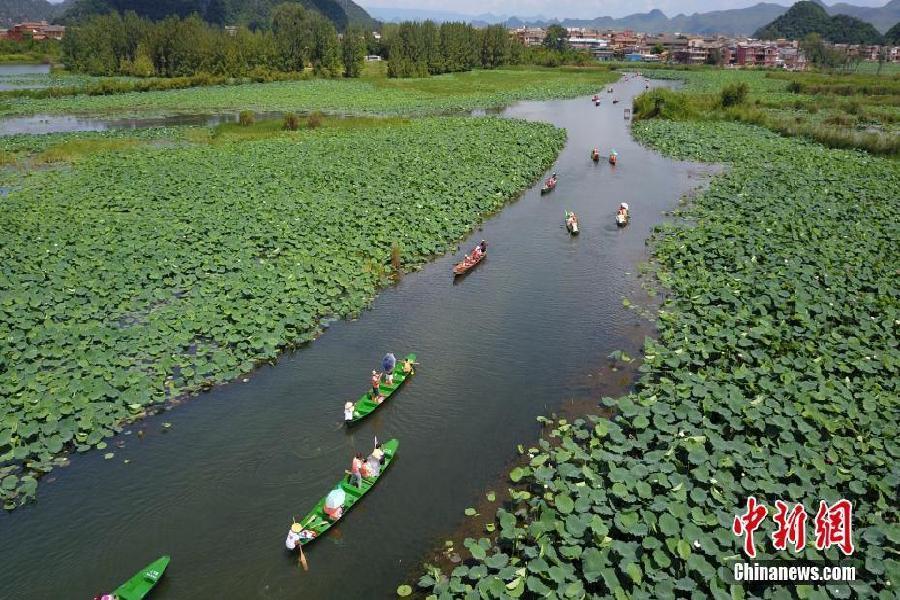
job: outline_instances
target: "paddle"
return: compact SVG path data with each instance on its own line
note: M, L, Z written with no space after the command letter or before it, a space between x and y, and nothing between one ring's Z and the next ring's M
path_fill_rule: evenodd
M303 550L302 543L300 543L299 548L300 555L299 556L299 561L304 571L308 571L309 569L306 557Z
M303 551L302 542L302 538L298 540L299 558L299 563L305 571L309 570L308 562ZM305 528L315 517L313 514L304 524L301 524L301 527ZM295 523L296 523L296 520L292 519Z

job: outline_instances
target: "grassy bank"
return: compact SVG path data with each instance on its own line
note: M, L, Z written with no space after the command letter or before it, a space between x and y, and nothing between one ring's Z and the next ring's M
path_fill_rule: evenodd
M104 113L135 114L185 112L207 112L248 109L259 111L320 111L344 114L422 114L502 106L518 100L562 98L588 93L618 78L618 73L599 70L520 70L516 69L457 73L422 79L406 80L379 78L359 80L314 80L207 87L88 96L84 95L60 98L20 98L0 100L0 115L15 115L53 113Z
M777 71L705 70L665 71L658 70L651 72L653 77L685 80L684 91L654 90L636 99L634 108L637 119L659 116L671 119L685 120L732 121L763 126L784 135L811 139L833 148L859 148L875 154L897 156L900 151L900 77L857 74L790 73ZM721 93L726 86L742 85L748 86L746 99L731 105L723 105Z
M734 123L651 121L635 124L637 138L679 158L725 163L729 168L681 214L685 222L660 228L653 247L653 264L669 295L659 315L659 340L647 340L641 377L634 393L617 399L603 398L602 405L616 411L612 420L595 417L546 423L547 439L509 473L514 501L497 510L494 536L464 541L469 557L449 573L428 569L417 584L436 598L603 597L628 598L827 598L893 598L898 575L898 434L900 367L897 357L900 306L896 267L900 262L900 164L854 151L831 150L811 142L781 137L762 128ZM750 495L769 507L769 516L756 534L758 559L795 559L795 554L774 551L771 540L775 500L802 503L810 514L805 559L839 558L837 549L815 550L812 519L821 500L832 503L843 497L853 502L853 539L867 575L855 586L744 587L725 584L720 569L742 554L742 541L731 533L731 523Z
M231 379L316 336L321 318L359 313L391 274L391 247L398 243L403 269L411 269L449 248L476 224L537 178L555 158L564 141L564 132L547 125L497 119L423 119L331 126L285 134L259 127L262 140L227 139L234 131L225 126L214 143L182 142L166 148L125 144L118 133L106 139L117 151L86 155L68 167L38 170L18 179L10 194L2 198L0 327L5 331L0 363L0 495L8 509L34 496L37 476L53 468L61 452L105 447L103 439L157 404ZM70 136L42 149L20 142L32 154L79 140ZM105 138L97 133L86 138L100 144Z

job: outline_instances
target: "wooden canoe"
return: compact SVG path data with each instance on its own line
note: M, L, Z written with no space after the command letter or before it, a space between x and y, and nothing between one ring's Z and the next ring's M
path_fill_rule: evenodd
M485 251L476 261L470 264L466 265L465 261L460 262L453 267L453 272L455 276L463 275L476 266L487 256Z

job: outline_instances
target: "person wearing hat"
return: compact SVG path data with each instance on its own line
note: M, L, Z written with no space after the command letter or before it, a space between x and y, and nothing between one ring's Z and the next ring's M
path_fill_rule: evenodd
M285 543L287 549L293 550L300 546L303 539L311 539L316 537L316 531L304 529L300 523L294 522L289 531Z
M345 421L352 421L354 415L355 407L353 402L347 401L344 406L344 417Z

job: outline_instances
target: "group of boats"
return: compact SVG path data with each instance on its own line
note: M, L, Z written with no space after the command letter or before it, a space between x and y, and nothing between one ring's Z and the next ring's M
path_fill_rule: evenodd
M595 106L599 107L601 103L600 96L599 94L594 94L592 98L592 102L593 102ZM613 87L612 89L611 87L607 89L607 93L613 93ZM620 101L617 99L613 99L613 104L617 103Z
M617 164L618 156L617 150L613 149L608 156L608 161L611 165L615 166ZM599 162L601 155L599 148L594 147L591 152L591 160L596 163Z
M318 501L300 521L293 518L286 541L287 549L299 551L301 566L309 568L302 548L326 533L371 490L394 461L399 447L399 440L393 438L379 445L376 437L374 450L365 461L357 454L363 468L359 469L355 458L352 471L346 471L328 494ZM347 402L344 407L344 421L348 428L354 426L373 413L389 399L415 374L416 354L410 353L400 362L394 361L391 353L392 364L382 373L373 370L372 388L355 402ZM111 593L96 596L94 600L143 600L157 584L169 565L170 556L164 555L148 565ZM464 275L486 258L487 244L483 239L464 260L453 266L454 277ZM579 235L578 216L572 211L566 209L563 223L571 236ZM630 219L628 203L621 203L616 216L616 224L621 227L627 225ZM541 195L552 192L558 184L558 175L554 171L541 188ZM591 153L592 161L599 162L600 148L594 148ZM612 150L608 159L613 166L617 163L617 152ZM599 106L599 95L594 95L593 99Z
M372 453L364 459L362 454L357 454L353 461L351 470L346 472L325 496L300 520L293 519L286 540L286 548L299 551L300 562L304 569L309 568L302 548L327 532L372 489L393 462L399 446L399 440L392 439L380 444L376 437ZM344 405L344 421L348 428L356 425L384 404L415 374L416 354L410 353L401 361L396 361L393 354L388 353L382 361L383 372L372 371L372 387L355 402L349 401Z

